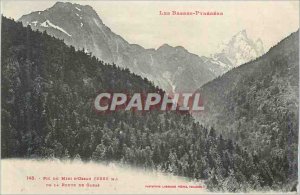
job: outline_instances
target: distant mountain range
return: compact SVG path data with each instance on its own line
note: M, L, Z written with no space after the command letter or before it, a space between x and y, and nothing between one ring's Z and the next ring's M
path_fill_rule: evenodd
M91 53L105 62L110 63L114 63L118 66L129 69L130 71L148 79L158 86L167 91L173 91L180 92L184 91L193 92L207 82L226 72L232 68L256 58L264 53L263 45L260 40L255 42L247 36L246 31L242 31L237 34L215 54L210 57L199 56L191 53L181 46L173 47L167 44L162 45L157 49L146 49L139 45L129 43L120 36L111 31L111 29L105 25L92 7L87 5L85 6L77 4L58 2L52 7L43 11L37 11L23 16L19 19L25 26L30 25L32 29L36 30L45 31L49 34L64 40L66 44L72 45L77 49L85 49L85 53Z

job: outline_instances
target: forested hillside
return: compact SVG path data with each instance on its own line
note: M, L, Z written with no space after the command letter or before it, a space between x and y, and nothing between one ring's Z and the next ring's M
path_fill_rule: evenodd
M257 59L232 70L220 77L205 85L199 90L203 98L205 107L205 111L196 117L201 123L214 128L225 137L230 137L237 143L247 148L252 152L256 153L261 161L268 161L272 162L269 166L274 167L278 166L282 167L287 166L289 174L292 178L297 178L297 168L298 164L297 159L299 113L299 32L295 32L280 42L264 55ZM269 176L274 177L274 174L270 170Z
M2 26L1 103L1 152L2 158L50 158L91 160L105 162L116 161L135 166L164 171L191 178L206 180L208 189L215 191L241 191L271 189L290 191L292 183L289 164L286 158L271 159L267 158L262 159L260 154L253 153L247 149L236 144L230 139L225 139L213 129L207 129L195 122L190 115L171 112L152 112L144 113L119 111L107 114L97 114L93 109L93 101L99 91L153 92L160 90L149 82L136 75L131 74L128 70L105 64L97 59L81 51L75 51L74 47L65 45L62 41L43 33L32 31L30 27L23 27L21 23L2 17Z

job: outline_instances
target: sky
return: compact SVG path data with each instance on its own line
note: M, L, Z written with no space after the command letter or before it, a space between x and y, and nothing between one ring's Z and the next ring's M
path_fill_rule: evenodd
M99 1L95 0L93 1L70 1L72 2L84 5L91 5L96 11L102 20L112 31L121 36L130 43L138 44L146 48L157 48L165 43L174 46L182 46L191 52L200 55L208 56L216 51L222 42L230 39L233 35L245 28L249 37L255 39L260 38L264 44L265 50L267 50L285 37L299 29L299 1L193 1ZM35 11L42 11L54 5L56 1L25 0L2 0L1 11L4 16L12 18L16 20L25 14ZM159 15L160 11L165 12L179 11L183 12L206 11L212 11L223 12L223 16L174 16L176 15L165 16Z

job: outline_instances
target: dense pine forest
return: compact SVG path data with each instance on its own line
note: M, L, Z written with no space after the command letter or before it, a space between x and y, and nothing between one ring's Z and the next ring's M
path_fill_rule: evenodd
M1 158L11 158L80 159L84 161L91 161L108 162L115 161L137 167L157 170L191 178L205 180L208 188L213 191L231 191L267 190L292 191L296 180L290 177L289 164L286 156L274 159L264 157L240 145L228 138L223 138L214 128L206 128L194 121L193 117L188 114L179 114L175 112L160 112L156 111L144 113L126 111L120 111L107 114L97 114L93 109L93 101L99 91L154 92L161 91L146 79L131 73L126 69L121 69L114 65L106 64L84 51L76 51L74 47L65 45L63 41L50 36L44 32L32 31L30 27L23 27L21 23L2 17L1 80L1 107Z
M249 151L257 153L262 161L275 168L287 166L290 180L297 180L298 168L298 161L297 157L298 153L299 115L299 31L293 33L273 47L264 55L264 56L240 66L228 72L222 76L208 83L201 87L200 92L203 96L205 107L205 111L202 116L198 117L201 124L207 125L216 129L218 134L222 134L224 138L229 137L236 143L248 148ZM269 177L273 177L271 173Z

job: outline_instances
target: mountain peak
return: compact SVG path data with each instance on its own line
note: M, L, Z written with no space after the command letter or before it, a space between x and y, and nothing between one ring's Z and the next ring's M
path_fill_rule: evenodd
M189 52L182 46L178 46L174 47L170 45L165 43L166 44L161 45L157 50L166 51L172 51L170 50L174 51L176 51Z
M257 40L253 40L249 37L248 37L246 29L243 29L237 33L227 42L222 44L219 49L218 53L214 54L214 58L218 58L222 57L222 61L224 64L228 60L230 61L233 67L235 67L247 62L248 62L264 54L263 42L259 37Z
M157 50L161 50L165 51L166 50L170 50L174 48L175 47L173 47L170 45L166 43L157 48Z
M75 3L67 2L57 2L50 8L59 7L65 7L63 8L67 7L71 7L75 8L73 7L77 8L75 7L80 8L84 8L93 9L91 6L87 5L83 5Z
M67 2L57 2L50 8L49 9L49 10L54 9L68 9L73 10L71 9L76 9L77 6L78 9L83 7L84 6L75 3Z
M157 49L162 48L168 48L172 47L173 48L172 46L166 43L162 45Z
M50 9L49 7L49 11L51 9L57 10L55 9L64 9L70 11L84 12L96 14L95 10L90 6L88 5L81 5L76 3L66 2L56 2Z
M246 36L247 36L247 32L246 29L244 29L240 31L240 33Z
M26 25L30 25L35 28L44 27L42 30L44 30L50 26L42 25L42 24L48 21L48 24L50 21L53 25L49 27L52 28L57 25L60 28L56 28L56 32L59 29L65 29L66 31L70 30L74 31L74 29L82 29L83 25L91 25L96 24L96 26L104 26L103 22L96 12L91 6L87 5L82 5L74 3L68 2L56 2L53 6L43 11L33 12L31 14L23 15L18 21L22 22ZM56 35L53 31L53 35ZM69 33L63 33L67 35ZM59 30L63 32L65 31Z
M234 34L234 38L239 39L248 39L248 37L246 29L244 29L240 31L235 35Z
M73 3L69 2L59 2L59 1L55 3L52 7L59 7L68 6L75 5Z

